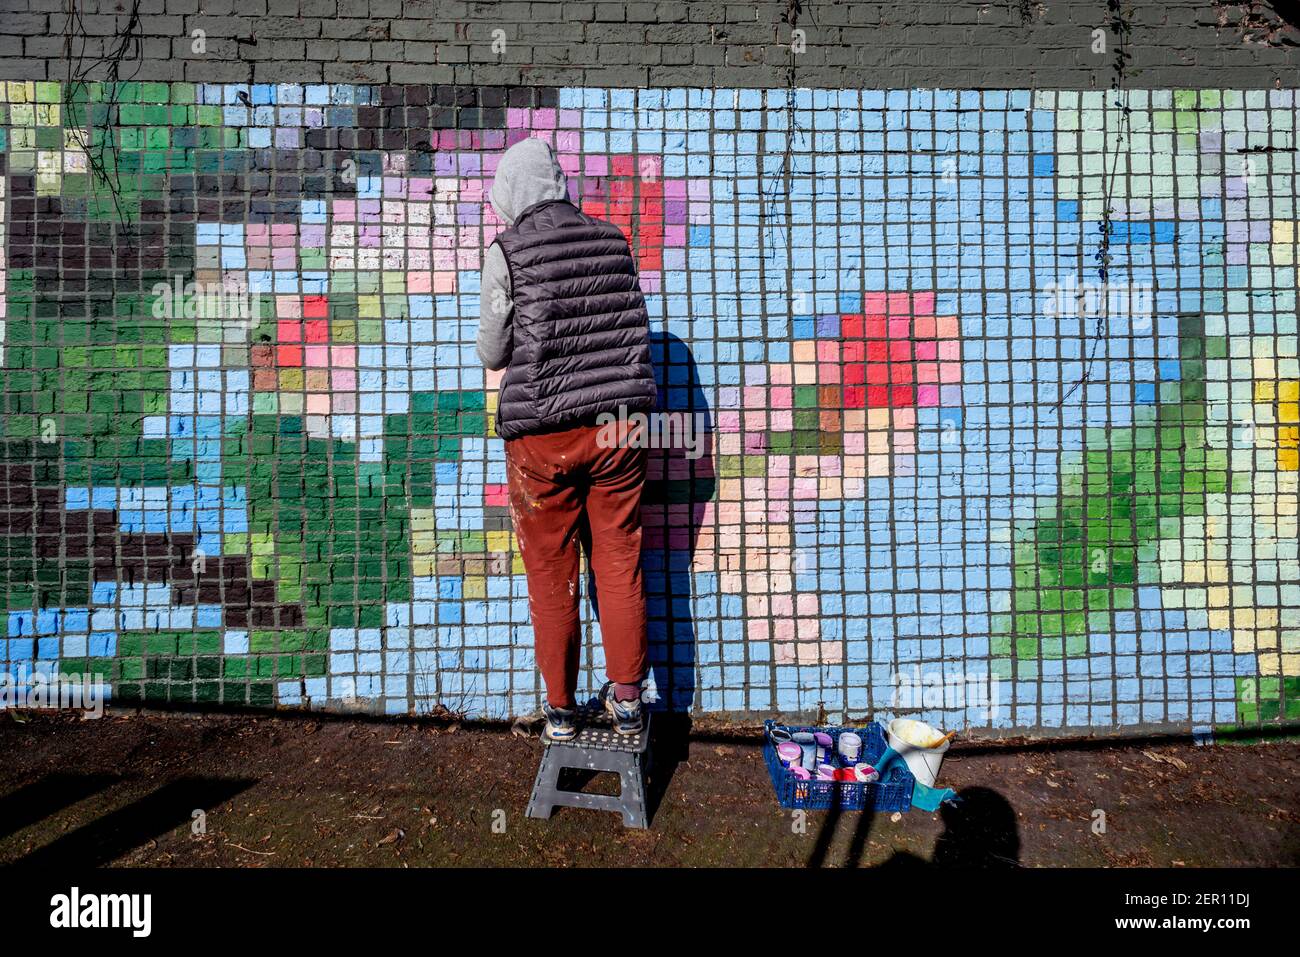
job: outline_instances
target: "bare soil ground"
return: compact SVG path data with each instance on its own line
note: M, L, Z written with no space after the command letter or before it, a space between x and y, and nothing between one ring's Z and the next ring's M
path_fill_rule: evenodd
M937 814L808 813L803 823L775 801L757 735L696 725L687 741L685 725L665 720L656 728L658 776L651 784L654 814L649 831L627 831L612 813L561 809L547 822L523 816L543 745L505 729L339 718L161 713L110 714L97 722L50 714L0 716L0 863L153 866L573 866L625 864L671 866L1293 866L1300 862L1300 743L1212 746L1145 741L959 743L949 752L941 783L956 788L966 800Z

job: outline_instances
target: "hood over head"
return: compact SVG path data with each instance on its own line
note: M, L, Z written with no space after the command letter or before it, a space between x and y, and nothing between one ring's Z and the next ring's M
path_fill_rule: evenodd
M513 225L524 210L540 202L567 198L566 179L552 147L541 139L529 138L515 143L501 157L489 195L490 202L497 215L509 225Z

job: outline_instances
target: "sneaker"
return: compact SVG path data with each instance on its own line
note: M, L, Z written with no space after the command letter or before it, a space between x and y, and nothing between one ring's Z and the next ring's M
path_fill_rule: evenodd
M613 682L607 682L602 689L600 696L606 709L612 717L614 729L617 733L629 736L639 734L644 726L643 709L640 697L627 701L620 701L615 698Z
M556 708L546 704L544 710L546 721L541 736L544 743L565 742L572 740L577 734L577 713L575 709L565 708Z

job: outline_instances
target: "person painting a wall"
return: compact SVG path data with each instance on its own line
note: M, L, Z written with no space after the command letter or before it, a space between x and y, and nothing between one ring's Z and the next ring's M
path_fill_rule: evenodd
M617 226L585 214L569 201L565 176L549 143L527 138L510 147L501 158L488 200L507 227L484 254L477 352L488 370L503 370L495 429L505 441L510 511L525 570L537 662L546 687L544 742L569 740L577 734L576 688L581 648L578 587L581 548L586 552L595 581L596 602L608 678L599 695L618 733L632 735L643 728L641 685L647 674L646 604L640 566L641 536L640 504L648 454L623 415L614 440L595 423L599 415L651 411L658 396L648 346L648 315L628 242Z

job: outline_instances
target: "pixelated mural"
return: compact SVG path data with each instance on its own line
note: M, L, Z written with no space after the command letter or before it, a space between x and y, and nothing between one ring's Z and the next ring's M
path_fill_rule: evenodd
M484 199L502 150L524 136L554 144L577 204L628 233L648 299L662 410L691 413L706 425L703 450L654 449L644 509L653 696L663 708L732 713L914 714L946 727L1053 730L1180 728L1204 734L1300 717L1300 384L1294 91L1205 91L1092 92L477 88L433 86L82 84L0 82L0 341L4 403L0 584L8 622L0 657L12 683L58 674L107 681L114 701L510 716L540 703L522 567L507 515L503 446L493 429L500 375L483 371L474 352L481 255L501 225ZM589 611L585 687L603 680L598 624Z

